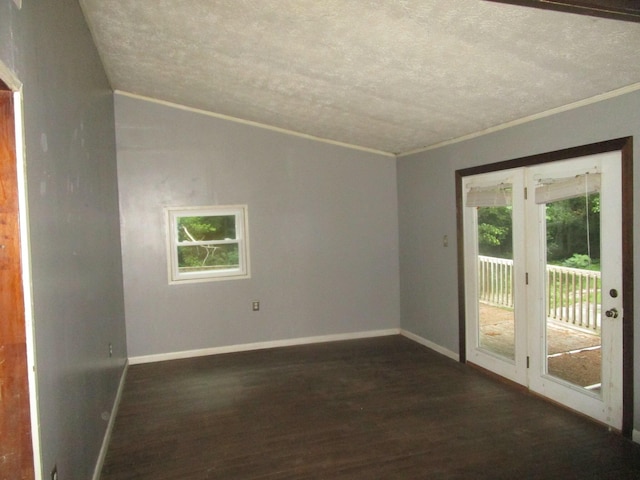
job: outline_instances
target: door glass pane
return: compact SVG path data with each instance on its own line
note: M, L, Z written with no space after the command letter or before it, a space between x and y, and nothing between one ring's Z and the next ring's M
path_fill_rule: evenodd
M547 203L546 209L546 357L548 374L599 394L601 383L601 325L600 304L601 300L600 257L600 193L586 193L579 197Z
M477 207L478 271L478 288L479 334L478 339L479 347L511 360L515 360L515 326L513 292L513 256L512 233L512 206L494 206L492 207Z

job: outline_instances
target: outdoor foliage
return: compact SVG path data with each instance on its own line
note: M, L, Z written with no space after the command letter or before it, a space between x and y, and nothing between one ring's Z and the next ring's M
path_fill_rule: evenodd
M204 267L211 268L222 268L239 265L238 243L224 244L203 244L199 242L212 242L236 238L235 225L235 215L218 216L206 216L180 217L177 224L178 232L178 240L181 244L178 248L178 263L180 268L187 268L191 270Z
M479 207L477 211L479 251L480 255L490 256L500 258L512 259L512 208L508 206L506 207Z
M563 266L572 268L585 269L591 265L591 259L588 255L580 254L573 254L573 256L563 261L562 264Z
M178 222L178 238L179 242L192 241L205 241L231 239L235 239L235 215L218 215L216 216L205 216L179 217Z
M547 244L547 258L549 262L577 268L586 268L600 258L600 194L590 194L587 199L583 196L546 204ZM479 253L482 255L512 259L512 209L509 205L501 207L477 207Z
M546 208L547 224L548 261L561 262L571 258L576 254L587 256L590 260L582 267L575 268L584 268L590 264L592 259L600 259L600 199L599 194L591 194L587 199L579 197L548 204Z

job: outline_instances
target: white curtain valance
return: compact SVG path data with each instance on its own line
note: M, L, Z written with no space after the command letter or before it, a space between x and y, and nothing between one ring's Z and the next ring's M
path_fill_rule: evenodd
M601 186L601 173L588 173L566 178L557 179L541 180L535 190L535 201L538 205L587 195L600 192Z
M485 187L470 187L467 192L465 205L468 207L483 207L504 206L508 206L512 204L512 183L502 183L498 185Z

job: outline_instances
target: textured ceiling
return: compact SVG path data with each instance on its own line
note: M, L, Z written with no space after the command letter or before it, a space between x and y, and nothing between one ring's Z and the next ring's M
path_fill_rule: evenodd
M113 89L348 144L389 153L409 152L504 124L629 86L640 86L640 24L475 0L135 0L80 0Z

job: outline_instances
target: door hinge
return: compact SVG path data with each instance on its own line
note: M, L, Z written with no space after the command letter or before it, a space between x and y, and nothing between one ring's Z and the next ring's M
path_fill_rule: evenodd
M530 358L528 355L526 358L526 368L528 369L530 366Z
M528 285L529 283L529 275L527 271L525 274L525 285Z
M524 199L527 200L528 198L528 188L526 187L524 187Z

